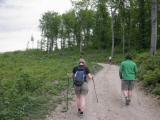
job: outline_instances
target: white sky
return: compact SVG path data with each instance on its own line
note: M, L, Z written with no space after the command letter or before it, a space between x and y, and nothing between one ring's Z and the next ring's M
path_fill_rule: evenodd
M44 12L46 12L50 10L53 10L61 14L61 13L65 13L67 11L72 8L70 0L0 0L0 52L12 51L17 50L22 50L26 49L27 43L27 41L30 41L31 37L32 34L33 36L35 41L41 39L40 36L40 31L38 27L39 23L39 20ZM36 41L34 44L36 48Z

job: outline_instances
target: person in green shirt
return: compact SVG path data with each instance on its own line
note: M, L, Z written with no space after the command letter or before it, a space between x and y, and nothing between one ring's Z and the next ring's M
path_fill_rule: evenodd
M137 71L137 67L136 63L132 60L132 58L130 54L127 54L124 61L120 64L119 72L119 76L120 76L122 83L121 81L121 86L124 97L125 97L126 105L129 105L131 101L133 86L134 88L134 82L136 79Z

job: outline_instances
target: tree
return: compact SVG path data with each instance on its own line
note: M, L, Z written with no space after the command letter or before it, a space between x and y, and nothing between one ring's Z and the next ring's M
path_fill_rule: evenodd
M115 56L114 55L115 41L115 32L114 28L115 20L115 15L120 3L120 0L119 0L117 4L117 1L115 1L111 0L110 2L109 0L110 10L111 8L110 12L111 10L111 15L112 19L111 23L112 37L112 44L111 53L111 57Z
M53 51L53 48L56 49L58 48L57 43L58 34L59 30L60 22L60 17L57 12L53 12L55 11L51 12L46 12L42 17L40 20L40 27L42 31L42 36L46 37L47 39L47 51L49 52Z
M72 0L72 3L74 7L76 18L77 23L75 29L74 33L75 33L77 41L77 45L79 46L80 50L81 53L83 48L89 46L87 45L92 45L93 31L93 30L95 26L95 12L93 11L94 1L92 0L82 0L80 1L75 1L73 2Z
M76 40L74 37L74 30L76 26L77 22L76 24L77 21L76 20L75 11L73 10L71 10L66 13L62 15L62 20L63 18L62 22L63 20L63 25L64 25L63 29L66 34L66 37L69 39L67 40L68 46L66 47L72 47Z
M151 23L152 27L151 36L151 48L150 49L151 55L155 55L156 54L157 44L157 0L152 0L152 4L151 15L151 21L152 19Z
M82 42L81 44L85 47L87 47L92 41L92 35L93 37L92 32L93 31L95 24L95 15L94 11L85 9L86 10L80 10L77 17L78 17L78 22L80 23L81 29L82 30L81 33L82 37L80 38L82 38Z
M111 20L109 16L109 12L108 12L106 4L108 2L105 0L99 0L97 5L96 18L96 22L94 32L95 37L93 38L95 38L94 45L95 48L100 48L105 49L110 46L110 36L109 38L111 30L110 25Z

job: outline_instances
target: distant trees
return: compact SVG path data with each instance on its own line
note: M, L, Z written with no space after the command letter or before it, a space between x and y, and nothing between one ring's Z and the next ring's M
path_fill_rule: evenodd
M53 12L48 12L44 14L40 20L40 27L42 31L42 37L47 38L46 45L46 49L49 53L50 52L54 49L52 48L57 49L58 47L58 42L57 44L58 35L59 31L60 21L61 20L59 15L57 14L59 13Z
M67 12L61 15L53 11L45 12L40 20L40 26L42 33L43 40L40 42L43 43L43 48L49 52L59 47L61 49L75 46L79 47L80 51L83 51L83 48L88 47L92 47L96 49L104 49L109 48L112 50L111 54L114 55L114 51L116 52L115 48L118 47L124 48L120 50L124 53L131 49L150 49L150 44L151 38L155 38L160 39L158 34L156 38L156 28L160 23L159 18L157 21L157 26L154 22L154 34L153 31L153 23L151 24L151 19L153 19L151 12L153 16L153 6L151 10L151 7L154 3L147 0L82 0L78 1L72 1L73 6L74 8ZM153 39L151 45L153 49ZM159 2L154 4L155 5L160 4ZM154 10L154 16L156 14ZM153 32L151 36L151 31ZM157 15L158 18L160 15ZM153 0L151 1L157 1ZM152 25L152 31L151 29Z

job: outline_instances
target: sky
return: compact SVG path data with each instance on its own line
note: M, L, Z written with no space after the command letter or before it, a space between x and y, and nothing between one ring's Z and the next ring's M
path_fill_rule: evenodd
M0 0L0 52L5 52L19 50L25 50L27 46L28 41L32 40L31 39L31 36L35 37L34 38L34 47L38 46L36 41L41 39L40 35L41 33L39 27L39 20L44 13L48 11L55 11L61 14L66 12L67 11L72 8L72 6L70 0ZM30 49L32 47L31 42L29 44Z

